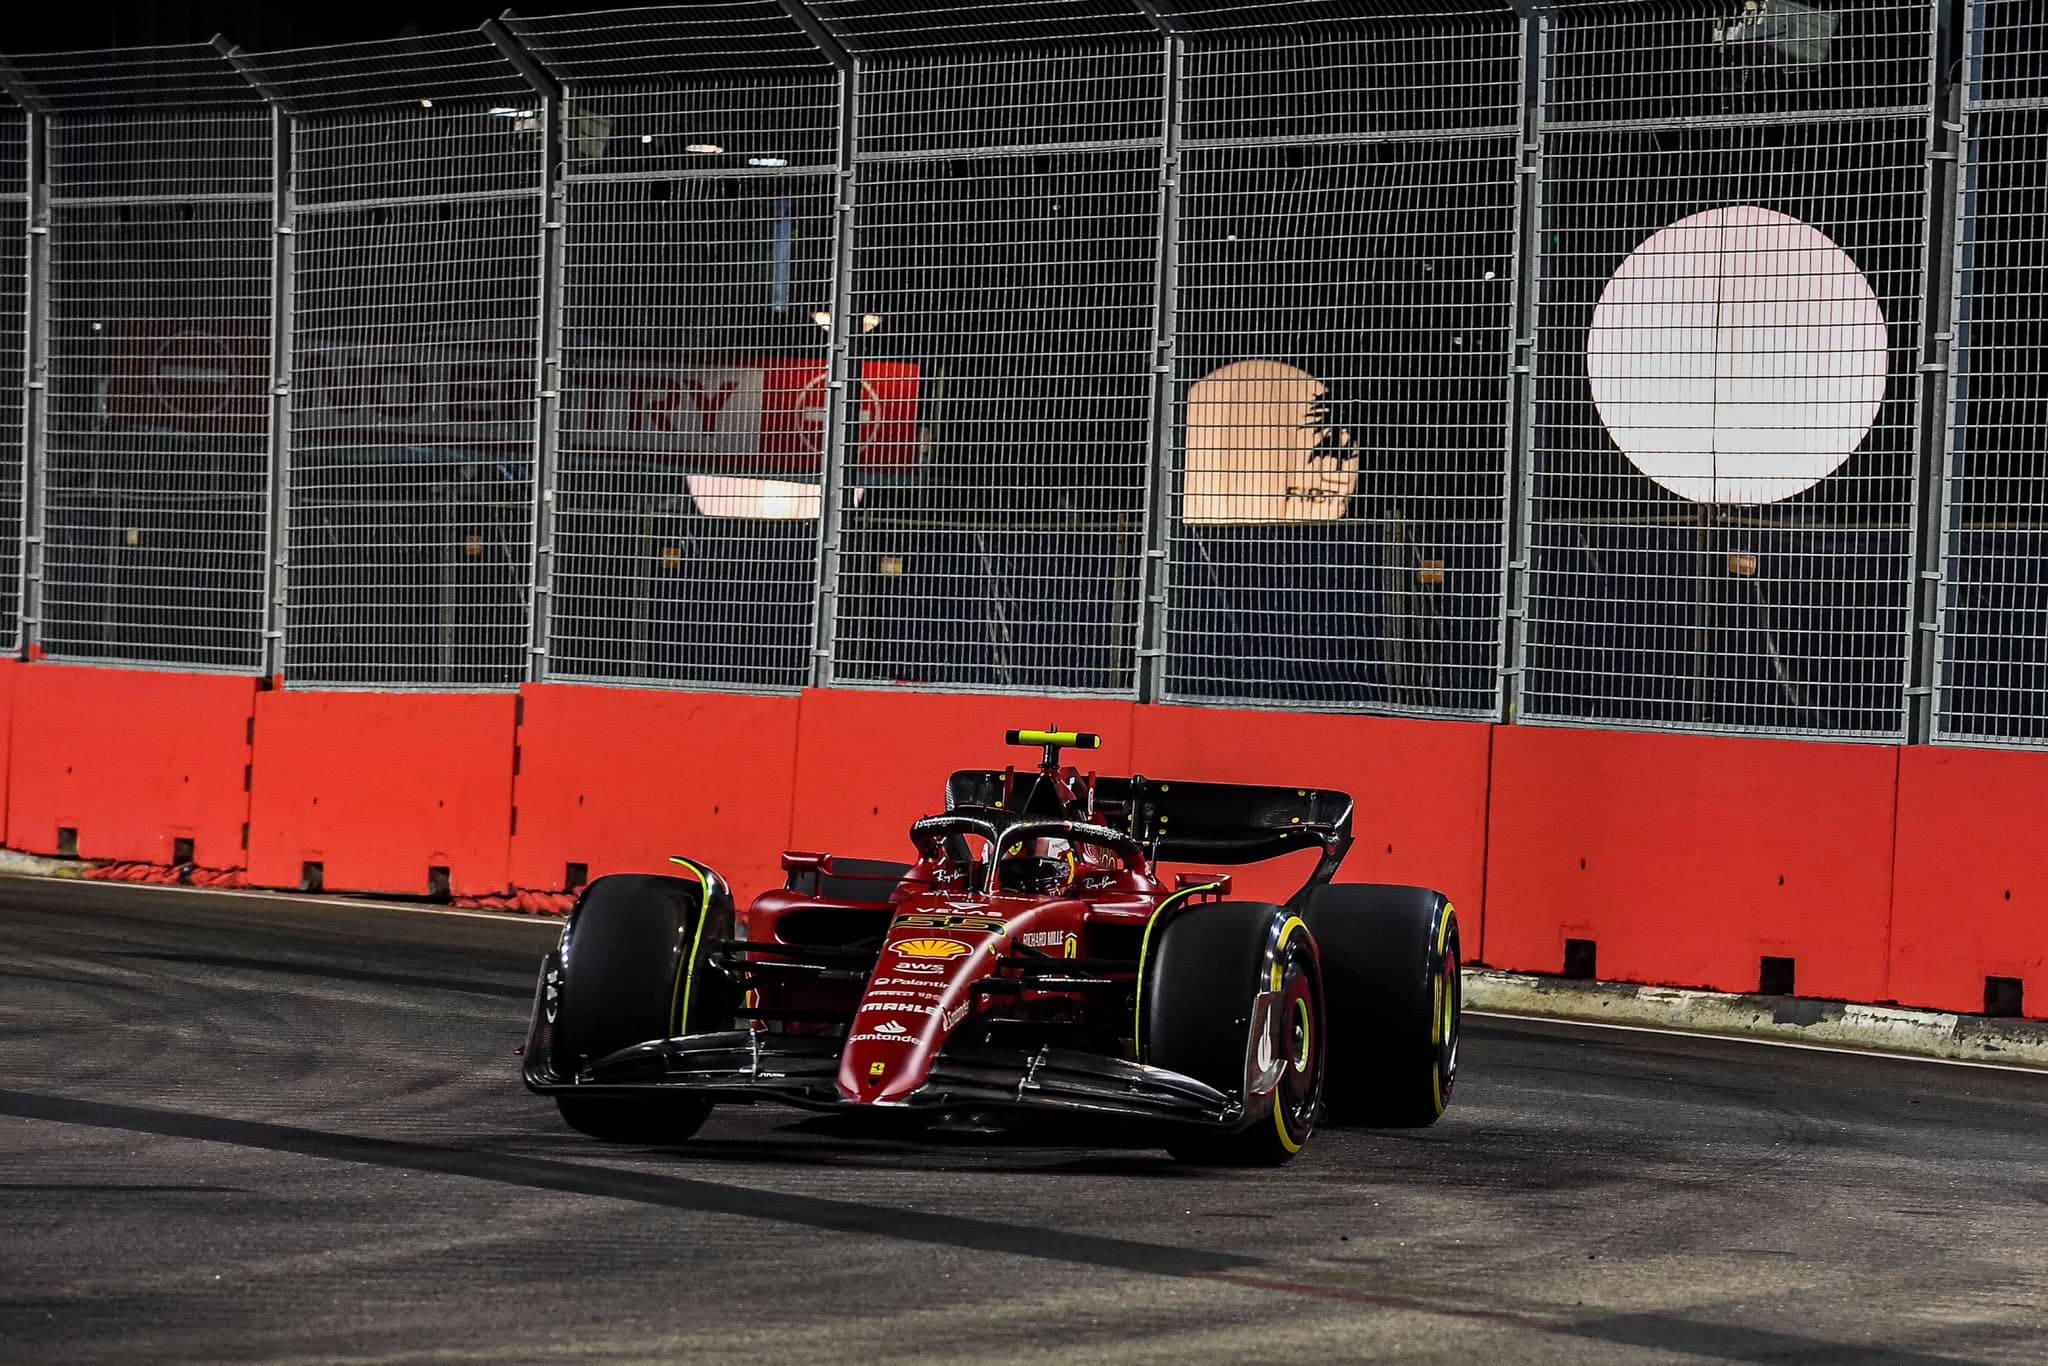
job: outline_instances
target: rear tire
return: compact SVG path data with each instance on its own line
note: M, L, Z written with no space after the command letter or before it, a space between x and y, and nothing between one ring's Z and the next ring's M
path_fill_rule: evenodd
M561 990L552 1032L552 1071L566 1080L591 1061L634 1044L700 1029L727 1027L732 1009L731 988L722 975L703 966L703 944L731 933L731 900L713 874L702 887L693 879L638 874L603 877L590 884L577 903L569 929ZM580 1096L572 1093L556 1095L562 1118L577 1131L608 1142L680 1142L695 1133L712 1110L711 1101L684 1095Z
M1448 1105L1455 1083L1462 1007L1459 934L1455 910L1441 892L1419 887L1333 884L1316 890L1303 913L1319 948L1330 1000L1327 1117L1335 1124L1416 1128L1434 1123Z
M1323 1098L1325 997L1314 938L1303 920L1282 907L1259 903L1224 902L1189 908L1166 925L1157 936L1146 971L1142 1049L1145 1062L1191 1076L1231 1095L1244 1095L1255 998L1266 991L1278 993L1274 1007L1286 1021L1284 1066L1278 1085L1239 1129L1228 1133L1175 1136L1166 1146L1182 1162L1234 1166L1275 1166L1294 1157L1310 1137Z

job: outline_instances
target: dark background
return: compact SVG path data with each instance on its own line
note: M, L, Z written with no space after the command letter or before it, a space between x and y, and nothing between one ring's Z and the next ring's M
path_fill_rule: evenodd
M283 5L254 0L187 0L183 3L122 3L118 0L45 0L16 6L0 24L0 52L105 48L203 42L219 32L250 51L310 46L472 28L511 7L526 15L619 7L605 4L525 4L509 6L501 0L424 0L406 4L359 2Z

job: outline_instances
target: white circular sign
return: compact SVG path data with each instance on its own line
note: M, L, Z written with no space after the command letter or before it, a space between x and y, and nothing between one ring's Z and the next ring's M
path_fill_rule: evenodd
M1867 435L1881 407L1888 373L1888 335L1876 294L1854 262L1827 235L1795 218L1756 206L1733 206L1697 213L1661 229L1636 248L1608 282L1595 309L1586 350L1593 401L1611 438L1645 475L1680 497L1715 504L1769 504L1806 491L1842 465Z
M196 330L184 330L157 343L152 370L153 391L166 410L186 416L213 416L225 411L232 399L238 375L236 356L221 338Z

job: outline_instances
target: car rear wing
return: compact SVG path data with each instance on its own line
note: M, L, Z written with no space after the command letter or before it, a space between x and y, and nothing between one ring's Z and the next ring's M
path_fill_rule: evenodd
M1332 790L1114 777L1081 778L1074 786L1080 810L1062 813L1035 809L1044 792L1029 771L965 770L954 773L948 783L948 809L1002 809L1014 811L1017 818L1067 816L1110 827L1134 838L1155 861L1234 865L1263 861L1303 849L1320 848L1323 856L1303 893L1330 880L1352 841L1353 799L1346 793Z

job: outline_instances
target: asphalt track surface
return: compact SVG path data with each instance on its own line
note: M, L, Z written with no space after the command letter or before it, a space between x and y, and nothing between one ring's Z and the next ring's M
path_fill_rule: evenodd
M1525 1022L1469 1020L1460 1090L1447 1120L1424 1132L1321 1132L1297 1162L1276 1172L1191 1171L1150 1150L962 1141L931 1145L833 1134L798 1112L766 1107L719 1112L696 1141L669 1148L610 1148L572 1135L514 1077L545 922L79 884L0 880L0 1358L11 1360L813 1360L1451 1361L2042 1362L2048 1353L2048 1076Z

